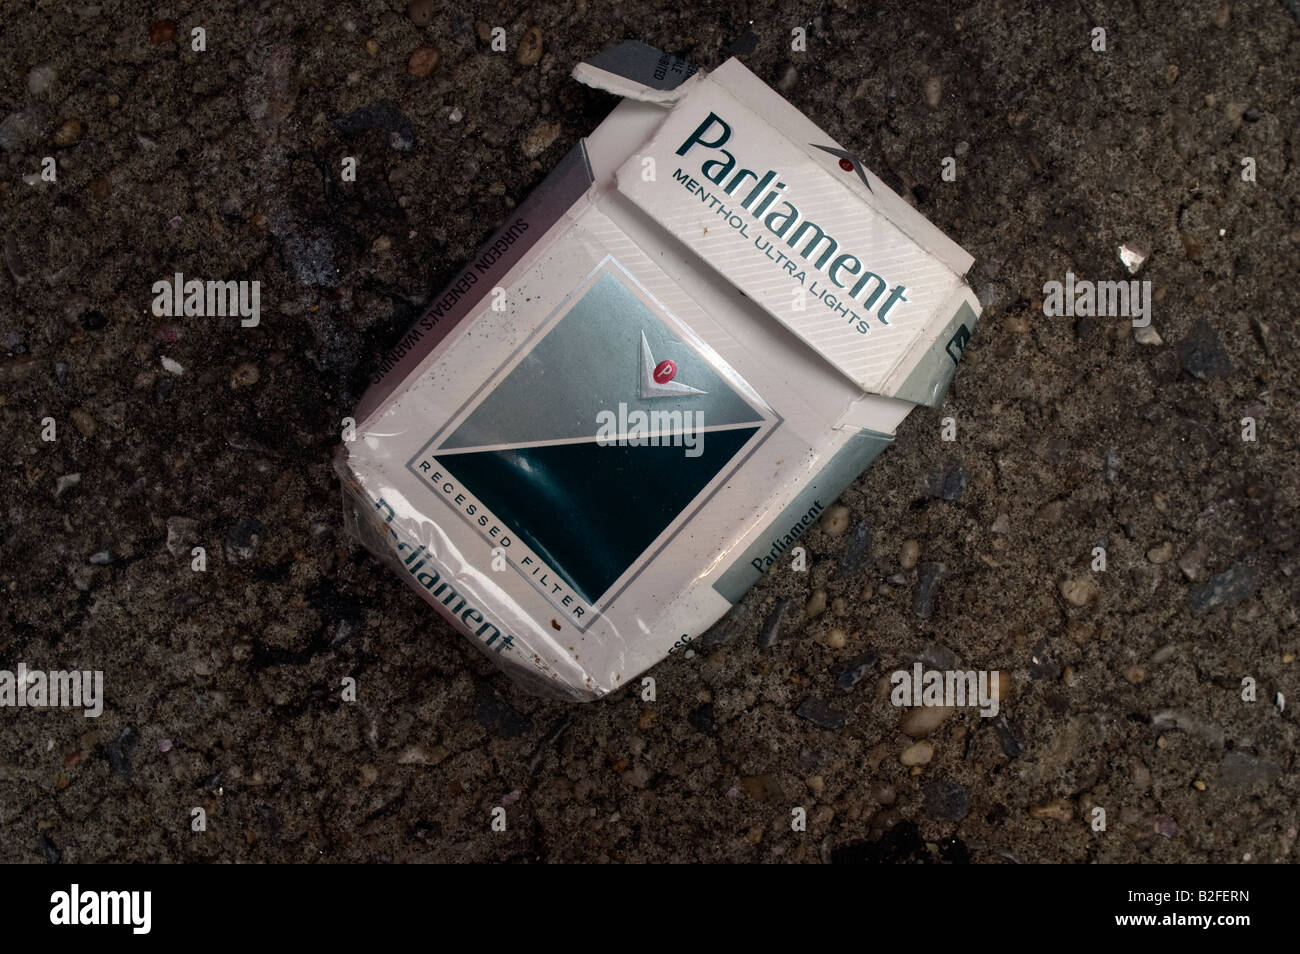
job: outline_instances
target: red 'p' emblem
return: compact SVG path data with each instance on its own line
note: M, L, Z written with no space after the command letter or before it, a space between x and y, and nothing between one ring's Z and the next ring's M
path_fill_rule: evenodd
M665 359L657 364L653 373L653 378L656 383L663 384L672 380L675 376L677 372L677 367L673 361Z

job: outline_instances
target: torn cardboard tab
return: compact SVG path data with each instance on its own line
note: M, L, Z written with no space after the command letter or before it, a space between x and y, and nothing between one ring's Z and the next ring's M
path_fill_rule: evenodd
M698 72L693 65L638 41L629 41L599 54L590 61L578 64L572 71L573 78L582 83L628 99L666 105L676 102L689 87L689 80Z

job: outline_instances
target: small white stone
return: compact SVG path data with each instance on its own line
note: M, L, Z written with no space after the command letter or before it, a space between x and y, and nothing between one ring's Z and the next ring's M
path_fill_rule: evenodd
M1147 345L1163 345L1163 340L1154 327L1149 324L1143 327L1137 327L1134 331L1134 339L1138 344Z
M1148 258L1150 253L1138 245L1131 243L1125 243L1118 247L1118 253L1121 261L1131 274L1136 274Z
M164 355L161 359L162 367L171 374L180 375L184 374L184 368L176 361Z

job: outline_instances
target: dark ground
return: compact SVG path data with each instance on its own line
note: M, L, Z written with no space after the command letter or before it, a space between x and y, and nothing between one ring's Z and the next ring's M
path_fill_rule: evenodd
M1296 861L1300 530L1293 302L1299 266L1300 9L1282 2L1034 4L984 1L955 14L944 3L713 4L675 12L646 4L534 6L517 15L471 1L417 28L400 3L162 5L5 3L0 11L0 200L4 221L0 294L0 424L6 521L0 556L0 668L103 668L108 701L99 721L73 711L0 709L0 861L688 860L811 861L854 857L1024 861ZM338 486L328 463L344 419L385 348L564 152L615 104L567 79L572 63L631 37L712 68L732 50L977 256L970 278L987 308L943 413L919 411L842 502L873 528L874 549L855 574L838 572L850 534L808 533L810 572L767 578L724 645L659 665L653 706L630 691L578 708L523 695L342 531ZM909 744L880 680L917 658L1013 674L1003 722L960 713L932 732L933 761L910 771L898 759ZM1124 277L1115 249L1123 241L1147 245L1160 343L1138 343L1127 320L1045 318L1040 304L1047 279ZM172 275L262 281L262 324L152 317L150 285ZM917 570L898 565L906 538L946 569L926 620L914 611ZM763 651L756 637L779 599L791 600L785 640ZM795 714L808 696L823 696L848 718L835 730ZM881 660L852 692L835 688L838 673L867 650ZM540 64L521 66L514 49L533 24L546 46ZM411 77L407 58L424 43L442 53L431 77ZM1070 606L1060 587L1073 578L1097 583L1088 606ZM509 52L490 54L477 23L507 27ZM46 154L58 158L58 183L25 184ZM800 609L818 589L833 605L807 622ZM790 28L808 28L809 53L789 52ZM341 156L359 158L358 182L339 182ZM492 806L507 804L507 832L488 830ZM207 547L207 574L188 568L193 544ZM1087 569L1095 545L1108 547L1108 571ZM207 29L207 53L188 50L191 27ZM945 155L959 155L956 183L938 177ZM342 677L358 679L359 701L339 701ZM943 415L958 420L956 443L938 440ZM807 808L808 832L791 832L791 807ZM1088 48L1095 25L1107 28L1108 53ZM1258 419L1258 443L1239 439L1245 415ZM1243 156L1256 158L1258 183L1240 181ZM208 831L190 832L191 808L206 808ZM1256 679L1258 702L1241 700L1242 677ZM1092 806L1106 808L1107 831L1091 830ZM40 440L44 417L57 420L57 442Z

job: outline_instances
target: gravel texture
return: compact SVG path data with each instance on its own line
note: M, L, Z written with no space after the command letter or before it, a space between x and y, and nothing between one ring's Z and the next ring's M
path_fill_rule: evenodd
M1151 861L1296 862L1300 531L1294 285L1300 266L1300 9L1288 2L1020 4L889 3L537 4L510 15L497 5L210 3L189 7L2 2L0 12L0 434L5 528L0 550L0 667L103 669L105 712L0 708L0 861ZM891 449L842 496L850 519L807 533L808 571L772 573L705 643L656 667L657 701L628 690L581 708L528 698L344 533L330 454L371 368L448 278L614 100L567 78L574 62L633 37L710 68L734 52L977 257L969 278L986 309L943 412L914 412ZM904 732L887 675L916 661L1008 674L998 717L961 710ZM1127 278L1117 250L1128 242L1151 253L1137 277L1153 282L1153 327L1139 333L1125 319L1044 317L1044 282ZM261 323L151 315L151 284L178 271L189 277L261 281ZM55 157L58 181L39 182L43 156ZM807 30L808 53L789 50L793 27ZM357 159L356 182L341 181L342 156ZM491 51L491 26L505 28L506 51ZM1106 28L1107 51L1090 49L1093 27ZM205 548L206 572L191 570L192 547ZM1242 158L1255 159L1257 182L1242 182ZM955 418L957 440L941 441L942 418ZM940 178L944 156L956 158L956 181ZM1257 441L1241 440L1243 417L1256 420Z

